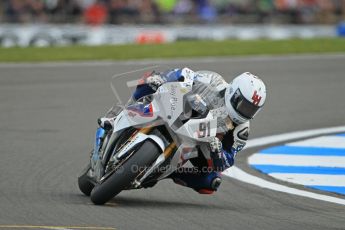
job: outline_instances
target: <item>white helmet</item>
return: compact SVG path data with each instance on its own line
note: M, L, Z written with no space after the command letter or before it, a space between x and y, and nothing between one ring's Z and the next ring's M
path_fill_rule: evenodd
M262 80L256 76L248 72L246 72L236 77L229 85L226 90L225 95L225 102L227 110L231 119L237 124L241 124L253 118L263 106L265 102L266 98L266 87Z

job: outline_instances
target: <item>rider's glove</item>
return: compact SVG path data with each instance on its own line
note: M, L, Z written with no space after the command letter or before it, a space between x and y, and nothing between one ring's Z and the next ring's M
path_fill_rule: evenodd
M210 149L212 153L214 153L220 157L220 155L219 155L222 151L222 142L216 137L212 137L212 139L209 143L210 145Z
M164 81L161 76L157 74L154 74L146 78L146 82L155 92L164 82Z
M213 167L215 171L223 171L223 154L222 143L217 137L213 137L211 141L209 142L210 148L210 153L213 164Z

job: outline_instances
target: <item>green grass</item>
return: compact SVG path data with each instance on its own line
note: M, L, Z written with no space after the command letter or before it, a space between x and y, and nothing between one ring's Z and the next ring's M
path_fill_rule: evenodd
M212 41L189 41L158 45L129 45L107 46L100 46L90 47L84 46L62 47L34 48L36 47L22 48L17 47L13 48L0 48L0 62L34 62L57 61L80 60L118 60L141 59L149 58L152 59L167 58L190 57L223 56L267 55L295 54L310 53L345 53L345 39L335 38L333 39L314 39L302 40L298 39L288 40L280 40L276 41L264 40L244 41L232 40L216 42Z

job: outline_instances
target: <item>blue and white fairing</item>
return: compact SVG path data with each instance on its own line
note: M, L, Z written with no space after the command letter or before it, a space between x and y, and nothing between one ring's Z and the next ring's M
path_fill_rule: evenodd
M131 100L117 117L114 123L114 128L113 132L115 135L126 128L133 127L139 129L146 127L154 127L160 125L164 125L169 131L177 147L170 163L171 167L162 176L162 178L167 176L177 168L181 167L187 160L198 156L197 146L201 150L206 159L210 159L210 155L208 147L208 143L221 129L228 130L233 128L231 121L227 120L227 115L224 106L224 98L218 93L225 87L224 80L216 75L209 72L203 71L196 73L187 68L181 69L181 76L183 76L183 81L171 82L167 82L161 85L155 93L143 98L139 100ZM167 146L159 135L152 134L148 135L140 132L138 132L122 149L116 156L118 159L126 156L127 153L138 144L148 139L154 141L162 150L162 154L152 166L157 167L165 161L166 157L163 152ZM200 117L193 117L193 111L198 111L203 115ZM186 111L186 107L190 107L190 111Z

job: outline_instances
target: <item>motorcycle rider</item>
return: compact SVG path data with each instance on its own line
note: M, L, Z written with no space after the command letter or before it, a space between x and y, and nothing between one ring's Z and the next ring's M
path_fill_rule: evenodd
M152 72L141 79L133 95L133 99L137 100L147 95L154 93L164 82L183 81L184 76L187 72L194 74L193 95L188 95L188 99L191 109L190 117L201 116L209 111L215 109L218 114L217 135L210 141L208 150L212 160L206 160L201 153L198 158L194 158L190 160L196 170L188 170L184 171L178 170L170 175L174 182L181 185L189 187L202 194L211 194L216 191L221 183L221 172L230 167L234 164L234 159L237 153L242 150L248 140L250 120L259 112L265 103L266 95L266 87L262 80L247 71L233 79L229 84L217 73L210 71L200 71L194 72L187 68L171 70L163 73ZM112 129L118 110L114 109L108 112L106 116L98 119L99 126L106 130ZM201 94L194 94L200 90ZM210 89L205 92L205 88Z

